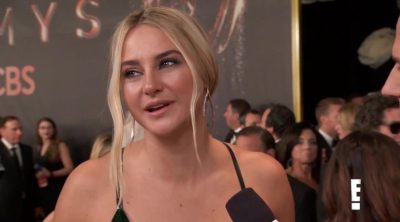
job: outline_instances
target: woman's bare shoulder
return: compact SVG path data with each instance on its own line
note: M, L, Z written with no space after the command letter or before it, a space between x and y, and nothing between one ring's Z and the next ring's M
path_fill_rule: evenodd
M73 187L78 186L76 187L82 189L86 187L93 189L92 185L98 184L99 180L103 180L108 179L108 163L109 159L107 155L105 157L97 159L88 160L82 163L75 168L67 180L66 185Z
M111 181L109 180L108 161L108 157L97 159L89 160L81 164L75 168L68 178L63 188L58 200L55 212L55 218L59 221L82 221L82 216L87 215L87 206L93 206L94 203L103 201L100 198L108 198Z

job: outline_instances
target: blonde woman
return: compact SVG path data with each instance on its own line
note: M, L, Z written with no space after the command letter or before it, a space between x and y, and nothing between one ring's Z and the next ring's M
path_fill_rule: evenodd
M98 136L95 140L91 150L90 157L90 159L96 159L101 157L105 155L110 152L112 141L112 135L108 133L104 134L102 134Z
M56 222L71 221L223 221L272 221L276 218L281 222L294 221L292 194L284 170L273 158L261 153L235 151L209 134L204 113L204 107L215 90L218 78L217 66L205 33L191 17L173 9L162 7L150 7L141 11L128 15L119 25L113 38L112 51L112 73L109 87L108 100L114 123L114 132L111 153L99 159L89 161L79 166L71 175L64 188L55 211ZM135 122L140 123L144 130L143 139L130 143L123 148L124 122L124 113L127 109Z
M336 131L340 140L341 140L353 131L354 121L355 123L355 118L357 114L360 109L361 105L354 103L346 103L340 110L337 118L338 118L337 124L335 128Z

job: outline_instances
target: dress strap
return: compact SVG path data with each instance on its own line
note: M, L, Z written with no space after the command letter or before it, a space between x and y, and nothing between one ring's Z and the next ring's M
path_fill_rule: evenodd
M123 209L123 202L121 198L121 203L119 204L118 205L119 201L119 191L120 190L116 189L116 199L117 209ZM121 159L121 163L122 171L123 173L123 156L125 148L122 148Z
M234 165L235 171L237 175L241 188L241 190L244 190L246 188L245 185L241 172L240 168L234 153L232 149L228 144L224 143L224 144L227 148L229 152L232 159L232 161Z

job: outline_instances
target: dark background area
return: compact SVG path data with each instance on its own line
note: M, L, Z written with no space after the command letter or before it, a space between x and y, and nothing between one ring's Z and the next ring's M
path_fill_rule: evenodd
M314 109L318 101L326 97L341 97L345 98L354 93L366 94L366 93L379 90L383 85L393 65L393 61L389 61L377 69L373 69L361 64L358 60L357 50L363 41L369 34L378 29L385 27L395 28L399 12L395 0L337 0L332 2L319 2L312 4L301 6L301 31L302 63L303 116L305 120L315 122Z

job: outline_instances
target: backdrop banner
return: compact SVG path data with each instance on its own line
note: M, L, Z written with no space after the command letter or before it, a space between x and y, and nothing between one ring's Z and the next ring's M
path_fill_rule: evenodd
M223 116L228 101L233 98L246 98L254 107L269 102L279 102L291 107L293 103L292 86L291 43L291 0L205 0L201 1L191 0L117 0L79 0L75 1L55 0L26 0L22 1L8 0L0 0L0 116L13 115L18 116L22 121L24 134L23 142L30 144L36 143L35 138L37 119L46 116L53 118L58 125L61 139L69 145L75 162L78 163L87 158L94 138L100 133L113 130L106 100L106 95L109 70L109 49L111 36L118 22L129 13L148 5L161 5L173 7L184 11L197 18L208 33L218 60L220 72L219 85L213 99L213 115L209 115L211 131L218 138L223 138L228 130Z

